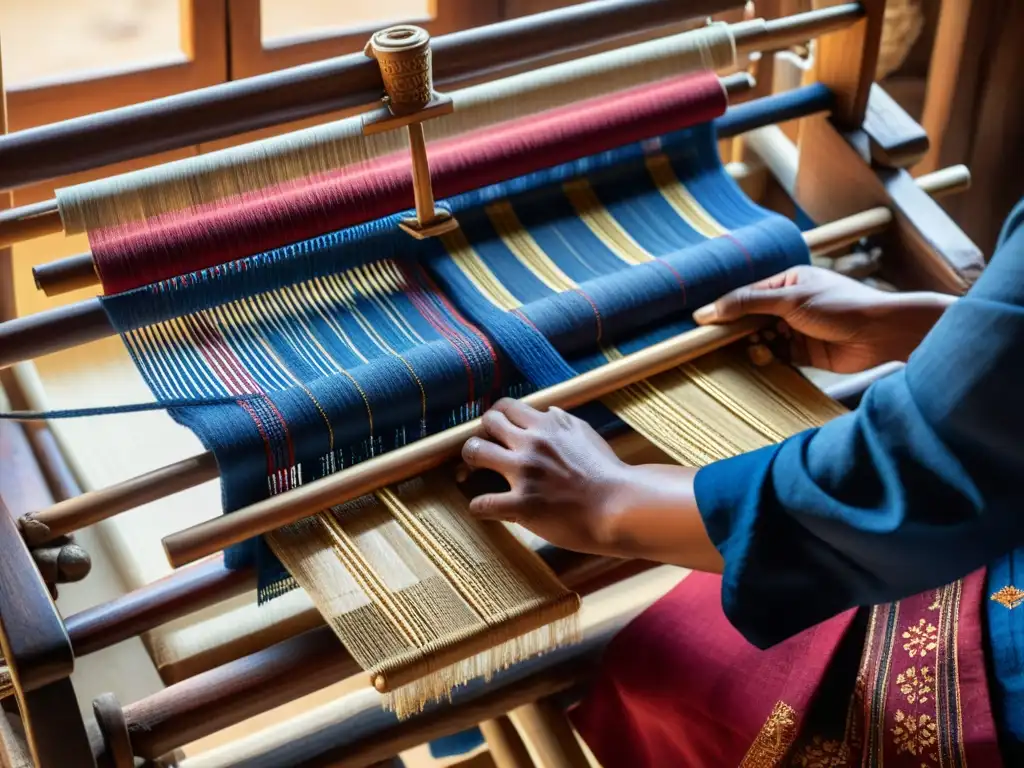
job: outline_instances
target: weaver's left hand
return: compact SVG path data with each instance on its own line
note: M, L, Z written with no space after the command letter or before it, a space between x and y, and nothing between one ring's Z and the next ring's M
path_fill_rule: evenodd
M585 422L556 407L542 413L521 401L502 399L481 418L488 437L469 439L464 446L462 456L466 466L459 471L463 481L470 470L489 469L501 474L511 487L508 492L479 495L471 501L470 511L477 518L519 523L555 546L595 554L614 554L614 521L625 500L620 498L629 486L629 467L617 457L609 445Z

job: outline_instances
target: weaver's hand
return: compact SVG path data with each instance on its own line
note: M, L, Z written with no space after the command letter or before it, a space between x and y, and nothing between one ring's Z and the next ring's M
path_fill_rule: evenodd
M618 458L605 440L585 422L557 408L541 412L519 401L504 398L486 412L482 419L488 438L470 438L463 447L462 456L468 470L489 469L502 475L511 487L508 492L483 494L471 500L470 510L476 517L519 523L553 544L578 551L604 553L611 541L616 502L626 481L628 467Z
M585 422L555 407L543 413L519 401L503 399L485 413L482 420L488 437L468 439L461 454L466 465L460 469L460 481L472 470L489 469L502 474L511 490L478 496L470 502L470 513L479 518L519 523L555 546L586 553L646 559L710 571L721 570L721 558L707 536L693 496L692 484L693 470L684 467L653 465L632 466L621 461L603 438Z
M752 285L738 289L694 313L694 320L703 325L733 322L747 315L770 315L781 319L778 330L787 348L779 351L793 363L843 373L859 372L890 361L905 361L955 297L934 293L891 293L880 291L826 269L801 265Z

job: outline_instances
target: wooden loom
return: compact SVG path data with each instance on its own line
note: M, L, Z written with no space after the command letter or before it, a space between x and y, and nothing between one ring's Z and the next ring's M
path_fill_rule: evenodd
M131 765L133 756L154 761L189 743L358 673L358 667L308 607L277 618L241 644L229 636L193 659L179 660L164 672L170 686L123 708L112 696L99 697L94 706L98 729L83 725L70 676L76 659L234 599L251 588L251 574L227 571L213 555L225 546L429 468L449 458L477 427L472 422L233 515L206 520L165 540L176 571L111 602L61 618L26 549L105 519L214 480L217 470L210 455L198 453L104 487L79 492L56 443L45 427L4 428L13 455L35 454L47 483L0 477L0 495L15 516L31 513L32 524L19 527L7 513L0 514L0 639L34 762L41 766ZM777 180L822 227L807 233L813 251L831 253L870 234L880 234L885 246L884 276L900 288L963 291L984 265L980 254L928 197L958 184L958 174L912 180L902 166L920 152L921 131L871 83L885 3L875 0L753 26L737 37L750 51L769 52L817 35L817 79L831 88L837 100L829 115L784 115L799 122L797 165L770 127L759 126L743 143L771 168ZM365 101L382 90L378 65L361 55L330 61L312 78L309 70L267 78L215 87L204 92L18 134L0 140L0 189L177 146ZM259 754L288 754L288 743L332 736L316 756L304 755L277 765L368 765L429 739L484 721L493 758L501 765L524 765L503 716L512 710L535 750L554 765L580 765L551 697L585 680L592 649L642 605L615 612L596 602L581 646L532 669L531 674L457 697L453 705L389 728L369 715L380 709L372 694L362 692L284 726L225 747L203 764L228 765ZM433 40L435 82L487 72L497 61L505 65L659 27L687 16L727 11L738 2L704 2L680 11L677 3L650 1L644 3L602 2ZM749 335L756 323L686 335L532 397L538 406L582 403ZM11 304L0 302L8 314L0 328L0 365L7 366L111 334L90 302L14 320ZM647 566L561 552L554 565L563 583L585 595ZM53 206L42 205L0 214L0 243L11 243L61 229ZM3 381L14 407L67 404L38 393L32 367L11 368ZM633 433L616 439L616 449L629 460L659 460L654 448ZM418 225L430 224L429 174L420 173L417 188ZM413 126L419 111L380 119ZM748 80L726 80L737 97ZM57 426L65 446L73 444L73 432ZM345 733L344 721L374 721ZM79 282L88 257L75 260Z

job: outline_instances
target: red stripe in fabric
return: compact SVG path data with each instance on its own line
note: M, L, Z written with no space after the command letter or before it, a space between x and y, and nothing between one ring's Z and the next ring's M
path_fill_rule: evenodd
M198 348L210 370L228 389L230 394L247 394L253 391L263 393L259 387L255 387L251 390L246 390L235 377L232 367L224 364L220 350L212 338L212 328L199 316L192 316L195 321L193 328L197 335ZM267 477L271 477L277 471L271 439L259 415L247 401L239 401L239 405L246 411L263 440L265 452Z
M407 295L410 301L422 317L444 337L460 356L467 376L467 402L473 402L475 398L475 384L472 369L472 365L462 346L459 342L464 340L445 323L444 319L439 316L435 308L428 299L423 299L422 290L419 286L410 286Z
M501 370L498 356L488 337L460 313L444 293L439 288L427 272L420 266L416 264L417 277L445 307L452 317L472 334L478 338L491 358L494 374L493 379L495 392L500 391L501 383Z
M663 266L669 270L675 278L679 284L682 291L684 306L686 302L686 286L685 281L679 272L670 264L662 258L656 258L655 262Z
M601 314L597 305L589 295L579 288L572 289L584 298L590 305L595 315L596 327L596 335L595 342L600 343L603 334Z
M115 293L237 259L414 207L409 158L403 153L382 157L362 166L225 199L216 203L90 233L90 242L106 294ZM600 97L431 144L428 150L435 196L443 198L714 119L726 109L726 95L716 75L709 72L674 78L616 94Z
M208 319L201 315L195 315L197 329L204 331L204 347L216 353L221 363L220 370L249 387L248 391L264 395L263 401L272 412L282 431L287 452L287 468L295 465L295 454L294 447L286 421L273 402L266 394L227 344L217 329L210 324ZM240 386L239 391L231 394L242 394L246 392L244 386ZM252 412L246 405L246 410Z

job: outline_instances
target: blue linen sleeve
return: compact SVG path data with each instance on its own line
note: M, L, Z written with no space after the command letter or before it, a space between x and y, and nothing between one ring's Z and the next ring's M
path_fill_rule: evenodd
M1024 394L1024 226L1024 200L1009 217L995 255L972 289L948 310L901 370L873 384L855 411L776 445L706 466L695 477L696 500L709 534L725 559L722 605L731 622L754 644L765 648L851 607L895 600L954 581L1024 543L1024 408L1016 399Z

